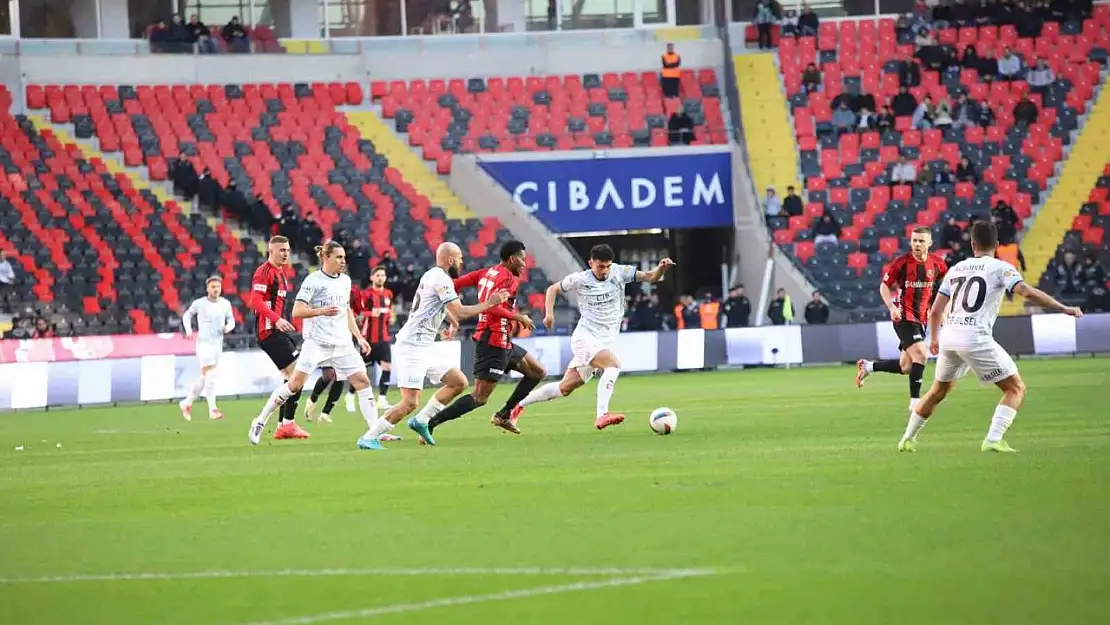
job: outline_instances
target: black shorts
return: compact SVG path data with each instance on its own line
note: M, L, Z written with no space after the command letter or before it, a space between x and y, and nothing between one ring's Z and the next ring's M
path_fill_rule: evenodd
M299 350L293 340L288 334L278 331L273 331L269 336L260 341L260 347L264 351L279 370L283 370L291 364L295 362L299 354Z
M921 323L908 321L893 322L894 329L899 340L899 350L903 351L915 344L926 340L925 326Z
M527 351L516 345L512 345L509 349L493 346L486 342L482 341L475 345L475 361L473 374L476 379L497 382L511 370L518 370L520 364L527 355Z
M391 344L388 342L371 343L371 348L369 352L363 355L363 359L365 364L380 363L391 363Z

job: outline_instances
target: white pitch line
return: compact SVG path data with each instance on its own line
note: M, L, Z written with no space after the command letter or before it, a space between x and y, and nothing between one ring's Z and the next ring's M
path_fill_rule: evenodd
M665 575L688 576L712 574L716 571L705 569L553 567L472 567L452 568L434 567L430 568L343 568L309 569L243 570L239 571L225 570L186 572L148 572L58 575L35 577L18 577L0 578L0 584L31 584L118 581L131 581L292 577L387 576L513 575L531 576L553 575L602 576L644 576Z
M713 571L704 570L700 571L689 570L663 573L652 575L573 583L507 591L497 593L446 598L414 603L397 604L351 611L341 611L270 621L251 622L244 625L312 625L329 621L363 619L392 614L421 611L438 608L559 594L572 592L642 584L652 582L713 574Z

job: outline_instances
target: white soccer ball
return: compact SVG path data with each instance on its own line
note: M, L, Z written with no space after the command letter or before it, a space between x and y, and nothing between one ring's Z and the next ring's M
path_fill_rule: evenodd
M668 407L660 407L651 412L649 424L652 430L659 435L669 435L677 428L678 418L676 413Z

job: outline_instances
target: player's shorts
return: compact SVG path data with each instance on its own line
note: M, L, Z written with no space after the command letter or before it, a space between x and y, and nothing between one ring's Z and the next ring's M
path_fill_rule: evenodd
M915 344L926 340L926 330L924 325L918 322L904 321L893 322L894 329L899 340L899 350L904 351Z
M364 363L368 365L374 363L389 363L392 361L391 346L389 342L379 342L371 344L371 350L363 356Z
M475 347L475 362L473 372L475 379L497 382L511 370L517 370L521 362L527 355L527 351L516 345L512 345L508 348L495 347L484 341L478 341Z
M938 356L934 378L938 382L953 382L964 376L969 371L973 371L981 382L991 384L1004 380L1018 372L1016 362L997 342L992 341L984 346L964 349L941 349Z
M330 367L334 369L337 379L342 380L361 372L365 372L365 367L361 356L352 344L334 345L325 345L311 341L306 341L302 347L295 369L309 375L318 368Z
M223 349L222 343L206 343L198 342L196 345L196 352L201 368L212 367L218 365Z
M433 383L437 385L451 367L437 360L435 352L431 346L423 346L401 343L397 343L393 354L392 369L393 377L400 388L413 389L422 389L425 376Z
M295 361L296 361L299 354L299 350L293 340L289 335L279 331L273 331L270 335L260 341L260 347L264 351L279 370L283 370Z
M576 369L583 382L590 380L595 373L595 369L590 364L599 352L610 349L610 344L587 334L580 335L572 333L571 342L572 359L568 365L567 369Z

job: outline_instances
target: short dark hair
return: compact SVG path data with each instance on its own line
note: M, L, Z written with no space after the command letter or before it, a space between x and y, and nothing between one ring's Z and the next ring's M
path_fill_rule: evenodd
M994 223L987 221L977 221L971 225L971 238L973 243L981 250L989 250L997 248L998 244L998 230Z
M928 234L931 236L932 232L931 228L924 226L918 226L913 229L911 233L918 234Z
M515 256L525 251L525 245L521 242L517 240L511 240L502 245L499 254L501 261L506 261Z
M590 251L590 259L605 262L610 262L614 260L614 253L611 247L607 244L599 244L592 247Z
M376 265L371 271L371 275L372 275L380 271L380 272L387 273L386 267L383 265Z

